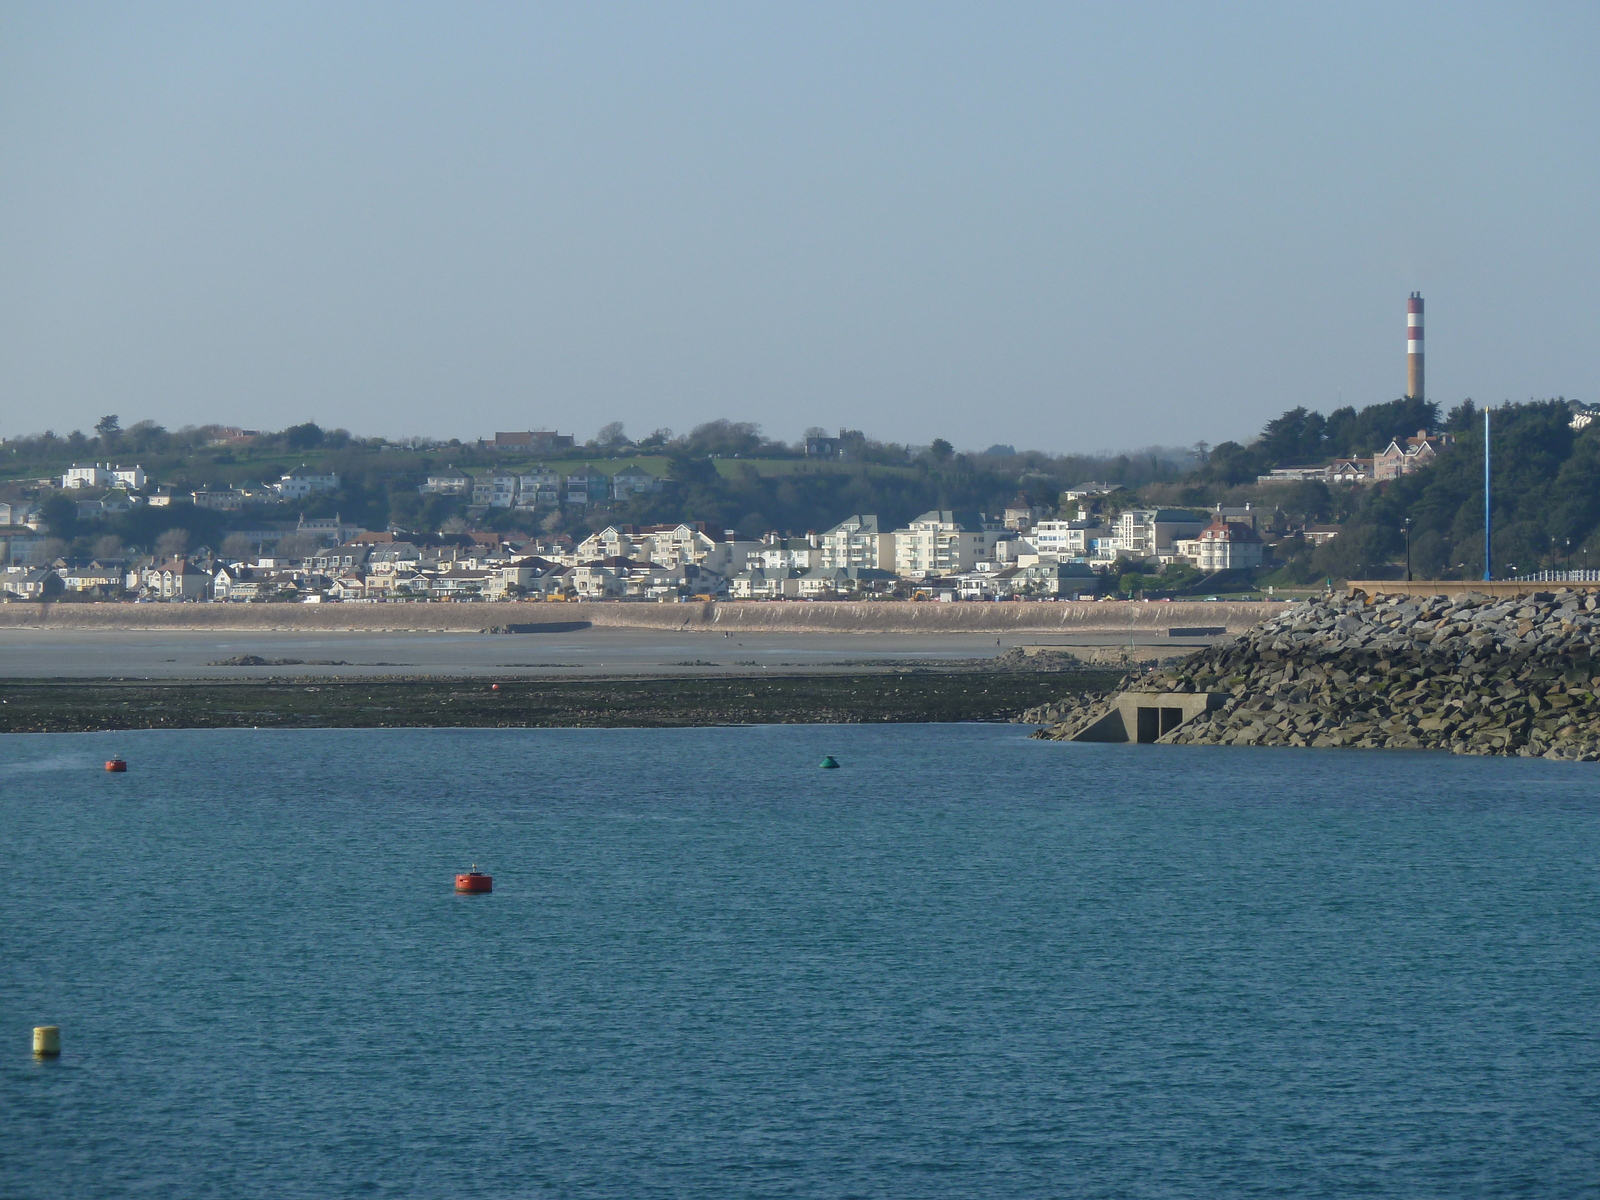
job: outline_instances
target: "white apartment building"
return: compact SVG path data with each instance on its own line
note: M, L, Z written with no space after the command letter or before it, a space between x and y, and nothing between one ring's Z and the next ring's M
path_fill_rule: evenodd
M715 572L726 577L739 573L751 551L760 548L760 542L737 540L732 530L724 530L720 536L706 529L703 523L695 522L669 526L648 527L644 532L650 534L651 561L670 567L692 565Z
M575 560L580 563L613 558L623 558L642 563L652 562L664 567L696 566L727 577L743 571L750 554L763 548L762 542L737 540L733 531L724 531L719 535L696 522L671 525L636 527L628 525L610 526L590 536L576 547Z
M1122 514L1118 522L1115 537L1115 550L1119 556L1137 560L1176 556L1176 540L1195 538L1208 523L1205 519L1185 510L1159 509L1155 510L1130 510Z
M1090 557L1092 551L1091 541L1108 533L1098 521L1085 519L1079 520L1052 519L1039 521L1027 534L1027 539L1036 549L1040 558L1058 561Z
M878 517L872 514L854 514L819 536L819 561L813 565L826 569L862 568L867 569L894 570L896 566L896 534L881 528Z
M912 579L959 574L973 570L978 562L991 559L1001 532L980 513L931 509L914 520L905 528L894 532L896 573Z
M61 483L63 489L103 488L122 487L132 490L139 490L145 487L147 480L146 474L140 466L126 468L106 463L87 466L73 465L64 473Z
M588 562L612 558L618 558L642 561L651 561L650 535L631 525L611 526L590 535L575 548L575 558L577 562Z
M753 550L745 557L747 570L777 571L788 570L806 571L821 565L820 535L814 533L802 538L784 538L771 533Z

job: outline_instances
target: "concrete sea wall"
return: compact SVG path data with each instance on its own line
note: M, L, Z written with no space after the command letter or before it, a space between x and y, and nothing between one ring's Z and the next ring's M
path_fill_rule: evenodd
M681 604L508 602L504 603L306 604L0 603L0 628L258 631L440 632L529 631L587 626L713 632L727 630L776 633L845 632L896 634L976 633L1062 635L1109 632L1165 633L1171 628L1222 628L1239 633L1284 610L1284 605L1250 602L1022 602L953 603L889 602L729 602Z

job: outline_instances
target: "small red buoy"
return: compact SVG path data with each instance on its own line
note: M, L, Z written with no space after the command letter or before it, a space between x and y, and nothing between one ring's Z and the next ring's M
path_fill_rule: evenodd
M127 763L123 760L118 758L105 761L104 768L107 772L127 772Z
M496 683L491 685L491 691L498 691L500 686Z
M473 868L469 873L456 874L455 879L455 891L459 893L487 893L492 892L493 879L491 875L478 872L474 863Z

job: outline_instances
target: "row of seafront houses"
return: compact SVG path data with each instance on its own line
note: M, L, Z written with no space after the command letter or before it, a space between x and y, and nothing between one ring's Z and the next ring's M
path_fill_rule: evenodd
M528 538L484 532L428 538L396 531L358 532L333 521L316 523L332 545L293 560L264 556L251 561L225 561L202 555L112 563L17 565L0 574L0 590L17 599L39 599L70 592L89 597L233 601L285 600L346 601L559 599L566 600L796 599L918 595L940 599L996 599L1094 594L1105 568L1119 559L1155 565L1184 560L1206 571L1248 569L1262 565L1261 509L1220 510L1206 518L1185 510L1151 509L1125 511L1114 521L1040 519L1039 512L1021 505L998 520L977 512L929 511L898 529L887 529L873 514L855 514L823 533L752 540L696 522L651 526L611 525L575 544L564 536Z

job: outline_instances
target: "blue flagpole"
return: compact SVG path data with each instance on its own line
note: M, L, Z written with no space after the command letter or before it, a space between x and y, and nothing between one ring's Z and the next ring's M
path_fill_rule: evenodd
M1485 562L1483 578L1486 582L1492 580L1492 522L1490 502L1490 411L1486 405L1484 412L1484 493Z

